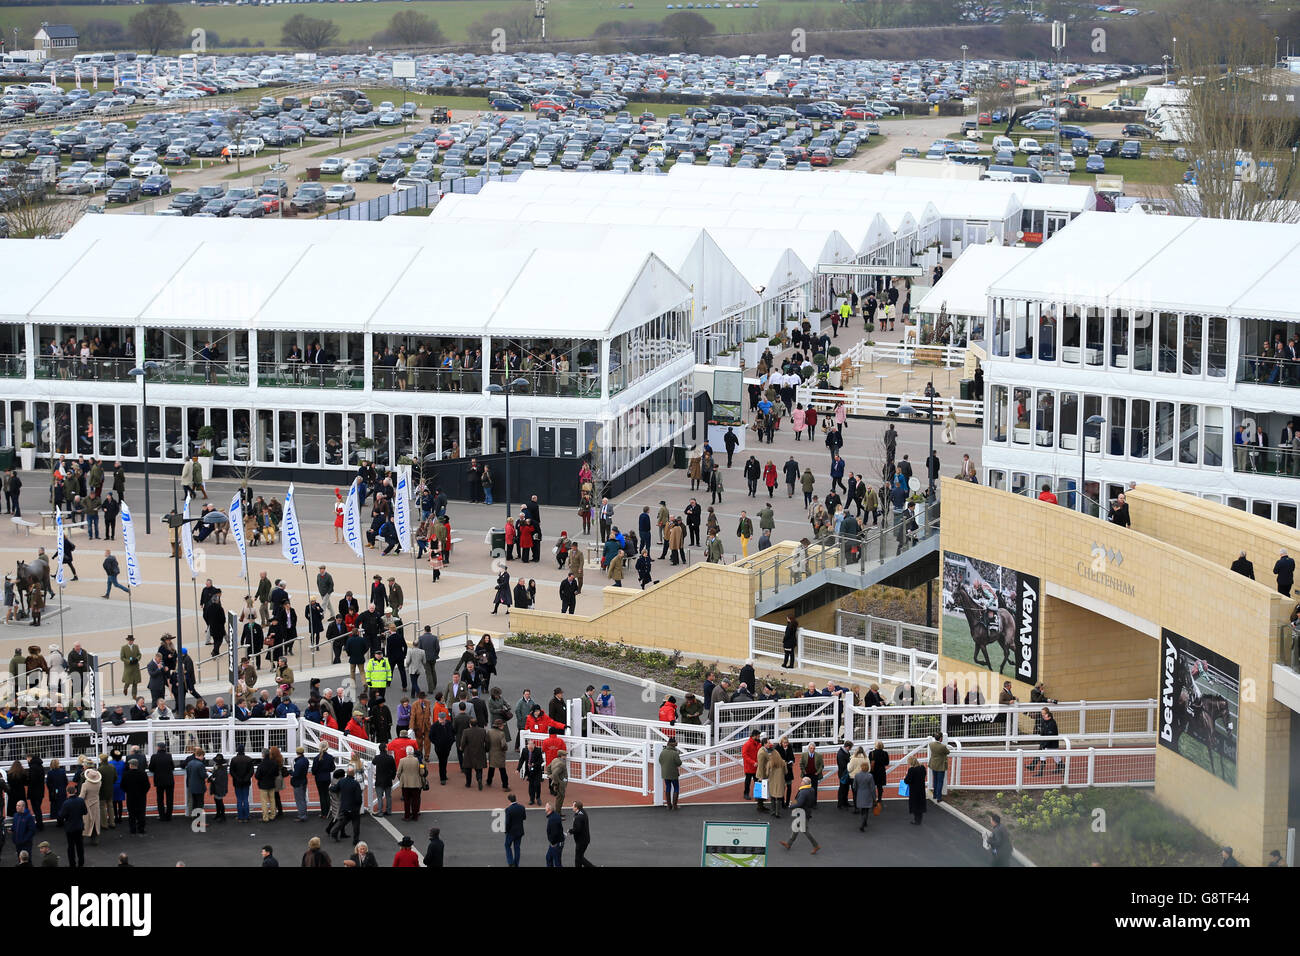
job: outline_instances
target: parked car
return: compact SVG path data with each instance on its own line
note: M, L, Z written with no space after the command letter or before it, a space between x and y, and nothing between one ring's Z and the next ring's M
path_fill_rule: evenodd
M132 177L115 181L106 193L106 202L132 202L140 198L141 193L140 182Z
M1099 154L1093 154L1088 157L1085 166L1085 171L1089 173L1105 173L1105 164L1103 156Z
M1129 137L1150 138L1155 135L1154 131L1149 127L1142 124L1134 123L1124 124L1122 131L1122 136Z
M1120 148L1119 154L1120 158L1127 159L1137 159L1141 158L1141 145L1139 141L1135 140L1129 140L1124 142Z
M356 197L355 190L353 186L343 183L331 185L325 192L325 198L327 202L340 203L353 201Z
M293 197L290 204L293 211L306 212L316 212L323 211L326 205L325 192L325 187L317 183L306 183L301 185Z
M170 177L163 175L154 175L146 178L141 184L141 194L161 196L171 193L171 182Z
M343 171L342 178L344 182L356 182L365 181L370 178L370 170L368 164L358 163L354 163Z

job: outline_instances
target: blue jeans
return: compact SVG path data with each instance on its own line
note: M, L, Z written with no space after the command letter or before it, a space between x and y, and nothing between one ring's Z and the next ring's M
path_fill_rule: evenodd
M94 539L99 537L99 514L88 514L86 518L87 522L87 529L88 537Z
M392 793L391 786L376 786L376 800L378 807L378 812L391 814L392 804Z
M564 842L563 840L558 843L550 845L546 853L546 867L562 868L562 855L564 847Z
M932 786L935 802L942 802L943 785L946 771L940 771L932 770Z
M246 821L250 819L250 807L249 802L250 786L244 786L242 787L235 787L236 805L236 814L237 820Z
M522 837L518 837L507 834L505 838L505 848L507 864L511 866L517 866L520 861L520 846Z
M116 587L128 593L129 593L129 589L119 583L117 575L108 575L107 580L106 591L104 597L108 598L111 594L112 587Z
M492 488L489 486L484 486L483 490L486 504L491 506L493 503Z
M308 802L307 785L305 781L303 783L294 785L293 789L298 820L308 820Z

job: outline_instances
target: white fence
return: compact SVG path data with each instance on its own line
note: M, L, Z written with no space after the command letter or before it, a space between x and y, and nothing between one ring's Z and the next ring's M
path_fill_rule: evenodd
M559 738L564 742L567 757L569 782L604 787L647 795L650 791L651 783L649 766L653 755L652 745L644 739L624 739L608 736L584 737L567 735ZM535 740L544 742L549 736L525 730L522 735L524 748Z
M739 738L730 739L712 746L683 756L679 776L679 797L684 798L728 787L742 785L745 775L743 767L742 749L748 738L746 734ZM656 803L663 793L663 780L656 750L653 766Z
M826 389L812 388L806 385L796 389L797 400L806 406L811 403L819 412L831 412L839 403L844 403L848 415L883 417L907 417L911 420L925 421L930 408L930 399L919 393L884 393L868 391L860 387L841 389ZM935 425L940 428L950 408L954 410L960 424L976 424L982 421L983 405L981 401L939 396L933 402ZM913 411L909 414L899 410L908 405ZM922 382L918 375L918 386Z
M845 730L850 740L867 742L876 740L905 741L922 739L942 730L946 739L988 747L1037 746L1041 704L991 705L931 705L918 706L865 707L850 706ZM1049 705L1061 738L1068 738L1076 745L1096 745L1110 747L1132 743L1154 743L1156 700L1141 701L1071 702Z
M800 628L796 659L797 665L832 672L851 680L889 684L911 683L917 690L919 696L934 698L938 695L938 654L910 648ZM756 661L761 658L783 660L784 627L755 620L750 621L750 657Z
M792 744L837 744L843 737L845 700L834 696L783 699L775 701L758 701L736 702L716 705L714 709L714 736L718 743L747 739L753 729L768 733L775 741L788 736Z
M374 769L371 762L380 750L378 743L349 735L321 724L303 719L299 723L301 743L307 754L313 758L323 747L330 752L339 768L345 768L356 758L362 767L358 777L363 789L366 807L371 807L374 799Z
M937 654L939 647L939 632L937 628L840 609L836 609L836 632L842 636L900 648L913 648L931 654Z
M653 745L662 746L669 739L675 739L678 747L684 753L709 747L712 743L711 725L703 724L697 725L591 713L587 718L586 736L590 739L602 737L614 737L624 740L642 740Z
M1019 749L1009 751L956 749L950 758L950 767L945 787L949 789L1013 790L1079 787L1154 786L1156 744L1109 748L1079 748L1072 745L1069 738L1063 738L1061 748L1053 750Z
M919 360L924 363L940 365L946 368L960 368L965 367L967 348L939 344L931 345L920 345L902 342L885 342L868 345L864 339L844 353L856 367L877 362L890 362L901 365L913 365Z

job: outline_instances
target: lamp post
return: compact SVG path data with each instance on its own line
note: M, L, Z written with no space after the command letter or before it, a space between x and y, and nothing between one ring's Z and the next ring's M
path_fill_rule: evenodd
M1086 418L1080 443L1081 451L1081 476L1079 492L1080 513L1086 513L1085 491L1086 487L1086 458L1087 426L1091 425L1096 426L1099 439L1101 434L1100 426L1105 423L1105 418L1095 414Z
M933 500L935 488L931 461L934 457L933 435L934 413L934 401L935 395L932 376L925 389L925 395L928 400L928 406L926 412L928 423L928 442L929 454L926 461L927 475L927 497ZM920 413L915 407L909 404L903 404L897 410L899 415L915 416Z
M1172 53L1171 62L1175 69L1177 69L1176 50L1176 46L1177 40L1176 36L1171 37L1172 43Z
M1276 68L1279 58L1279 48L1280 36L1276 34L1274 38L1275 46L1275 53L1273 67Z
M176 694L176 714L183 716L185 696L185 672L180 660L183 653L183 636L180 575L180 535L185 525L199 523L214 525L227 523L229 519L226 514L214 510L198 517L185 518L177 509L176 485L173 481L173 507L170 513L164 516L165 523L176 533L177 541L173 551L175 595L177 655L178 668Z
M962 68L962 78L964 82L967 78L967 64L966 60L967 56L967 52L969 48L967 44L961 44L961 50L963 55Z
M1167 54L1163 54L1162 58L1164 66L1164 84L1168 86L1168 74L1171 57Z
M507 521L511 520L511 461L513 446L509 405L509 398L512 391L518 389L526 389L529 385L529 381L521 376L503 385L489 384L487 390L493 394L503 394L505 398L505 422L507 445L505 460L505 476L506 490L505 497Z
M146 361L141 365L131 369L128 374L139 377L142 388L142 396L141 415L137 433L143 445L145 512L146 535L151 533L151 521L149 479L149 437L147 431L147 381L149 373L160 368L160 364L154 361ZM160 441L161 439L161 422L160 424Z

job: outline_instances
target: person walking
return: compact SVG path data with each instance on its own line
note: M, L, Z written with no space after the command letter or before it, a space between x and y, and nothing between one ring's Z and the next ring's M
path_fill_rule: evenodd
M852 777L853 793L853 799L855 810L861 817L859 832L866 831L876 801L876 786L875 779L867 764L863 762L857 771Z
M510 793L506 796L508 801L504 815L506 860L509 867L518 867L519 863L522 840L525 834L526 809L518 803L514 793Z
M586 859L585 855L590 843L590 828L588 816L581 801L575 801L572 806L574 815L569 832L574 839L575 847L575 857L574 866L579 867L595 867L593 863Z
M908 768L903 781L907 788L908 809L914 818L910 822L914 825L921 825L923 821L923 816L927 809L925 791L926 776L925 769L914 754L908 758Z
M106 600L111 597L111 591L115 587L129 594L129 589L119 583L118 578L120 571L119 562L110 550L106 550L104 560L102 565L107 577L106 591L103 596Z
M1010 834L1002 821L1001 815L993 811L990 815L990 820L993 825L985 840L985 844L990 853L992 867L1003 867L1010 866L1013 854L1013 843Z
M403 821L418 821L420 810L420 795L426 783L426 772L413 746L407 746L403 757L397 765L397 783L401 790L403 805Z
M1273 568L1273 572L1276 576L1278 592L1290 598L1294 586L1295 562L1288 554L1284 547L1280 552L1279 557Z
M795 656L798 647L799 625L796 616L792 613L787 615L787 621L782 640L783 654L782 668L796 668Z
M670 737L661 751L658 759L664 788L664 806L671 810L678 809L680 767L682 766L681 754L677 747L675 738Z
M786 850L790 850L801 834L806 835L813 847L811 854L815 855L820 849L820 845L811 831L811 818L816 808L816 788L812 779L808 777L803 777L796 795L795 806L797 816L791 837L789 841L778 841Z
M870 767L876 790L875 798L883 810L883 795L887 780L888 767L891 761L890 755L885 749L881 741L876 741L873 749L868 756Z
M562 857L565 840L562 816L554 804L548 802L545 807L546 813L546 828L548 847L545 858L547 868L562 868Z

